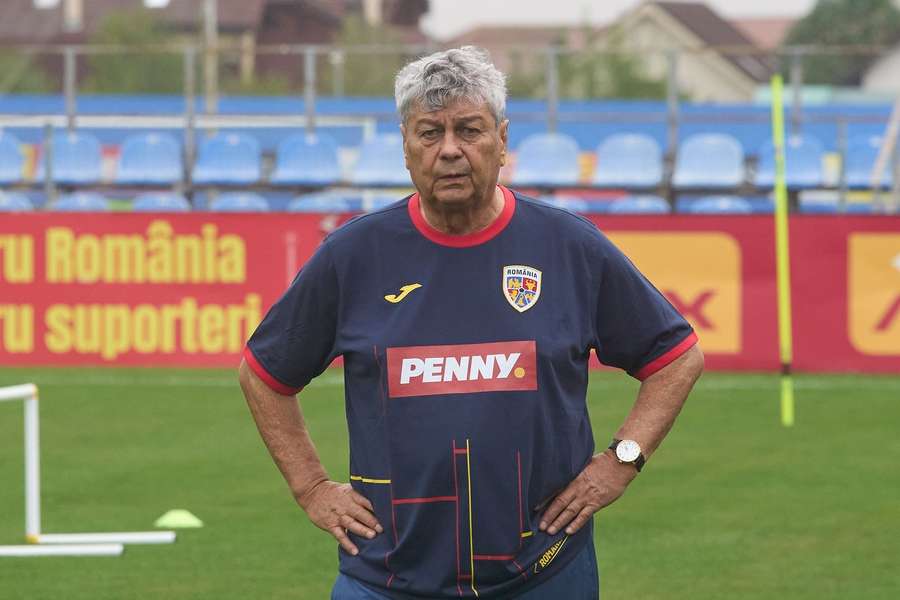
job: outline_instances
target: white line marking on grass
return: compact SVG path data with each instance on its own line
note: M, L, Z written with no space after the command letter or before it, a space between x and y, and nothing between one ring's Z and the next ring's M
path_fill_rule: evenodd
M121 374L74 374L59 377L53 376L32 378L39 387L44 386L50 387L59 386L71 387L75 386L126 387L134 386L147 387L188 387L239 388L237 376L230 377L178 376L162 376L152 377ZM343 386L343 376L335 375L323 375L310 382L309 388Z

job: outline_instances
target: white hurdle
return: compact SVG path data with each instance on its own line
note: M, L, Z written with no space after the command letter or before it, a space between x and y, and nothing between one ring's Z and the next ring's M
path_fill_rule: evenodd
M38 406L38 389L33 383L0 388L0 402L24 400L25 488L25 539L31 546L0 546L0 556L119 556L124 550L123 544L166 544L175 542L176 534L172 531L46 534L41 532L39 419Z

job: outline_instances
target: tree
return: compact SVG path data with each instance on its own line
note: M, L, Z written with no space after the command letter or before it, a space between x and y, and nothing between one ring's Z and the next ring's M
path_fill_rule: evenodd
M409 58L401 49L384 52L362 52L358 50L345 52L342 74L344 93L351 96L380 96L393 95L393 83L396 72L407 63ZM382 25L374 26L367 23L362 16L353 14L346 17L335 41L335 47L340 50L355 46L368 46L399 47L402 43L390 28ZM330 67L319 71L319 90L329 91L333 88L335 75Z
M632 98L651 99L664 98L666 93L666 83L646 75L638 57L625 51L621 33L614 28L601 35L587 23L582 34L586 46L576 51L566 48L567 40L561 35L556 42L563 50L557 57L558 78L561 97L578 99L605 98ZM531 68L526 68L526 62L520 54L511 54L511 67L508 79L508 89L511 96L530 97L542 97L546 95L546 56L543 51L532 55Z
M83 86L84 91L99 93L178 93L183 91L184 71L182 55L176 51L160 52L158 46L176 43L176 37L147 9L137 9L111 12L104 20L97 31L88 41L92 44L126 46L127 52L91 54L88 59L88 75Z
M900 40L900 13L891 0L819 0L811 12L795 24L784 41L785 46L801 46L806 45L818 47L860 45L889 46ZM804 57L804 82L813 84L858 85L865 68L872 60L872 55L847 53L837 54L819 53Z
M52 79L43 69L37 56L31 56L23 52L5 50L0 52L0 94L13 93L25 94L34 93L47 93L58 91L60 85L55 85Z

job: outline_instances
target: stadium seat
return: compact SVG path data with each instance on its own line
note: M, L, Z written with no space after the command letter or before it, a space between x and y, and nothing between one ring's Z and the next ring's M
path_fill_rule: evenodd
M21 143L17 138L10 134L0 130L0 184L9 184L21 182L23 178L24 157L22 152Z
M9 191L5 192L0 189L0 212L25 212L34 210L34 207L30 199L24 194L19 192Z
M101 212L109 210L109 203L107 199L100 194L92 192L75 192L77 193L68 194L61 196L55 203L50 206L51 210L59 212Z
M608 213L613 214L662 214L670 212L670 207L668 202L664 199L658 196L648 195L642 196L627 196L611 203L608 208Z
M279 144L276 159L276 164L270 180L273 185L296 185L323 186L337 183L342 178L336 143L329 137L316 134L300 134L288 137Z
M258 194L250 192L231 192L227 193L223 193L209 203L208 210L214 212L265 212L269 211L269 206L267 201L263 197Z
M376 136L362 144L359 151L359 156L350 179L355 185L388 186L411 186L410 176L405 166L401 136L397 134L387 134Z
M396 195L364 193L362 199L362 210L365 212L371 212L385 208L399 201L401 197Z
M52 136L52 178L57 183L74 185L85 184L92 184L100 182L102 177L102 151L100 143L97 138L89 134L74 132L58 132ZM47 153L45 152L40 160L35 178L39 181L45 180Z
M544 195L539 198L542 202L579 214L606 213L607 202L588 200L577 196L557 195Z
M213 185L218 184L229 185L250 184L258 182L261 178L261 149L258 141L248 135L236 133L221 133L207 139L199 146L197 160L192 177L193 183L200 185Z
M873 214L879 212L870 202L846 202L842 208L837 200L832 200L814 199L808 200L801 197L798 204L799 212L806 214L868 214Z
M564 134L550 133L528 135L519 146L511 181L512 185L525 186L554 186L577 185L580 173L578 144L573 138Z
M883 140L882 136L872 135L868 136L855 137L848 142L844 160L846 185L852 189L871 189L871 178ZM887 189L892 188L893 178L893 171L892 164L888 160L881 177L881 187Z
M123 142L118 162L116 181L120 184L143 185L169 185L181 181L183 174L183 163L179 144L171 135L158 133L147 133L129 137Z
M136 212L189 212L191 208L189 203L182 195L173 193L148 193L137 196L132 203L132 209Z
M597 149L597 166L593 183L598 186L620 188L651 188L660 185L663 177L663 158L660 146L652 137L639 134L616 134L605 139Z
M333 213L356 212L361 211L362 202L359 196L346 195L333 192L326 192L322 193L318 193L299 195L288 204L287 209L290 212Z
M699 198L679 198L676 204L677 212L681 213L696 214L750 214L755 212L754 207L750 202L743 198L732 196L708 196Z
M732 188L740 186L745 181L745 170L744 165L745 157L743 148L737 140L730 135L706 133L689 136L679 146L673 178L674 187L682 189L693 188Z
M822 162L824 151L821 143L813 137L798 135L787 138L785 145L785 175L787 188L794 190L807 189L821 187L824 182L824 176ZM767 189L773 188L775 183L775 158L773 141L769 140L760 149L756 176L754 181L757 187Z

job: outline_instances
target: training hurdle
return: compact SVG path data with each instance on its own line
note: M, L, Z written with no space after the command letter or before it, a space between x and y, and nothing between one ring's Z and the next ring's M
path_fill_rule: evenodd
M29 383L15 386L0 387L0 402L22 400L24 405L25 511L25 539L28 545L0 546L0 557L67 556L117 556L123 553L125 544L165 544L175 542L176 534L172 531L81 533L41 533L40 471L40 450L38 389L36 385Z

